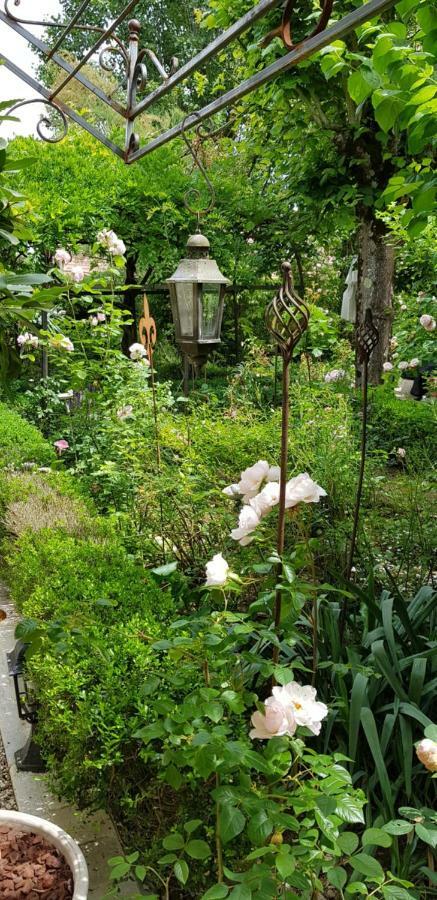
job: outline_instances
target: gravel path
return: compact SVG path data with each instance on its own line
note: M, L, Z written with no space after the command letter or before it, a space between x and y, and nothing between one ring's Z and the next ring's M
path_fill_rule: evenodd
M17 806L9 772L9 769L1 737L0 734L0 808L10 810L16 810ZM5 587L0 581L0 610L6 610L9 614L9 598ZM2 705L0 700L0 711ZM0 625L1 628L1 620Z

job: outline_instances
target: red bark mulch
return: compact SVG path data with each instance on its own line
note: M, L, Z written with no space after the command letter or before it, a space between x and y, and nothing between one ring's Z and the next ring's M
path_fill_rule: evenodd
M73 893L73 879L71 871L62 854L42 837L36 834L23 832L16 828L0 825L0 900L71 900Z

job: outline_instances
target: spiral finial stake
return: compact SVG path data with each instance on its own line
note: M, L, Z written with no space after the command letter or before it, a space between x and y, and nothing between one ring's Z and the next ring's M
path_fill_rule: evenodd
M284 358L291 356L294 349L308 327L310 314L307 306L294 289L291 263L285 260L282 264L283 278L283 283L276 296L267 307L265 317L266 327L275 339Z
M277 343L283 359L282 376L282 408L279 509L277 539L277 551L279 559L277 575L277 588L275 598L274 625L276 634L279 640L281 630L283 555L285 542L286 490L288 456L290 367L293 351L308 327L310 314L308 307L295 291L293 283L291 263L285 260L282 264L283 279L282 285L277 294L267 307L265 315L266 327ZM279 643L273 649L273 664L277 665L279 657Z

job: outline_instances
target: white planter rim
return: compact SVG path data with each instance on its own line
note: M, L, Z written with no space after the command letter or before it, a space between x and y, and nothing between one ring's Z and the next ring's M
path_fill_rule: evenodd
M73 900L87 900L89 883L87 864L80 848L76 841L62 829L53 823L39 817L20 812L0 809L0 825L8 825L26 832L32 832L42 836L51 844L62 853L72 872L74 885Z

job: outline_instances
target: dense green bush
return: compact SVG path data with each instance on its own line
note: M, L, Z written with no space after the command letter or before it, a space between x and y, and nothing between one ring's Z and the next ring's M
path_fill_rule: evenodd
M25 462L32 462L42 465L47 465L55 460L54 451L38 430L19 416L15 411L8 408L4 403L0 403L0 466L18 466Z
M436 442L436 409L434 405L419 401L401 401L394 396L392 384L375 389L371 392L370 409L370 446L385 451L390 454L395 453L399 447L405 449L411 461L430 461L435 458Z
M124 782L123 761L132 751L130 719L134 713L144 678L154 670L155 662L149 644L160 635L160 621L167 617L172 605L168 593L160 588L155 578L128 556L115 535L106 527L107 535L100 533L93 539L78 539L60 530L47 529L36 532L27 531L6 551L6 572L13 599L24 618L20 633L25 638L38 636L29 666L34 680L39 707L39 737L57 787L66 796L88 805L105 803L116 767L120 766L120 781Z

